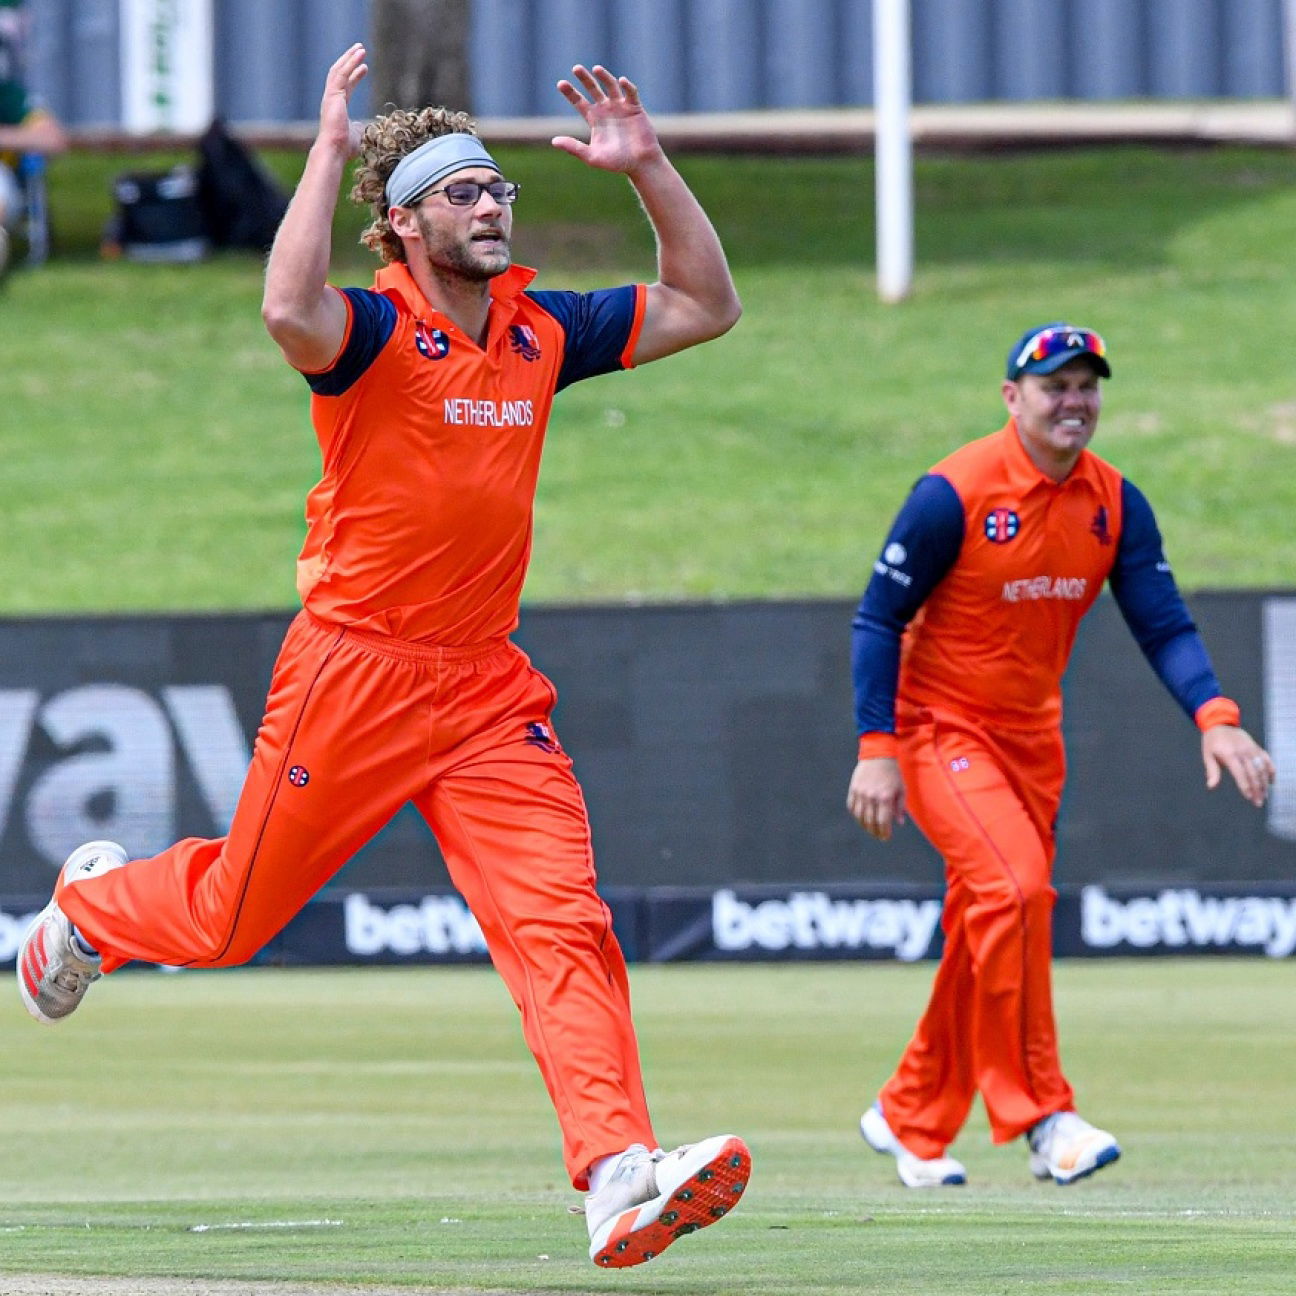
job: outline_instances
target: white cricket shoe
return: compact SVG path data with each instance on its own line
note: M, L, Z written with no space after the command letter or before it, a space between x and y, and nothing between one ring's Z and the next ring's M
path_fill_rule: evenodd
M92 982L100 977L101 958L97 955L85 955L72 938L72 925L54 898L37 916L28 931L18 954L17 965L20 996L30 1015L43 1024L55 1024L75 1011ZM60 885L68 885L119 867L126 862L126 851L114 842L97 841L82 845L70 855L60 874Z
M1114 1135L1093 1126L1072 1111L1055 1113L1039 1122L1028 1132L1031 1174L1040 1179L1052 1178L1059 1186L1075 1182L1116 1161L1122 1153Z
M911 1188L923 1188L962 1185L966 1183L966 1170L962 1163L951 1157L921 1158L910 1152L900 1143L886 1120L879 1103L875 1102L860 1118L860 1131L863 1138L876 1152L894 1157L899 1177L904 1185Z
M721 1134L667 1153L637 1144L626 1150L601 1189L585 1198L585 1213L590 1236L590 1259L600 1267L629 1267L655 1258L677 1239L716 1222L730 1211L745 1190L751 1169L751 1154L741 1138Z

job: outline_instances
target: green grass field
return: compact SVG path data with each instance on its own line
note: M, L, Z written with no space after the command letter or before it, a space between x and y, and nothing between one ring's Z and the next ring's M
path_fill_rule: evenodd
M99 985L77 1019L49 1032L29 1023L11 990L0 1004L0 1292L141 1296L147 1277L196 1296L263 1279L303 1291L743 1293L1292 1293L1296 1216L1296 1009L1291 965L1204 960L1060 964L1055 973L1065 1058L1084 1112L1121 1135L1126 1158L1091 1181L1064 1190L1030 1180L1023 1148L990 1148L979 1111L957 1149L974 1179L966 1189L915 1196L858 1139L854 1123L901 1049L926 993L931 968L870 965L636 968L634 981L646 1068L660 1135L670 1144L729 1127L749 1138L757 1159L751 1190L734 1218L639 1271L594 1271L559 1163L555 1125L503 988L487 970L126 974ZM872 288L872 170L863 159L686 158L682 164L725 237L747 313L730 337L659 365L577 386L557 404L539 497L530 602L857 595L892 512L926 464L1002 419L996 391L1006 346L1026 325L1066 314L1106 333L1116 372L1097 446L1148 491L1183 585L1291 585L1296 568L1295 157L1279 150L1111 151L919 160L918 292L897 309L877 305ZM100 262L94 255L112 174L161 160L73 155L51 171L59 255L42 272L15 274L0 299L5 388L1 613L289 607L304 496L318 469L303 384L283 366L259 324L260 267L255 257L221 257L189 269ZM651 241L625 185L544 151L500 150L522 184L517 255L543 265L542 286L593 286L651 275ZM335 236L339 282L368 281L349 215ZM78 1275L67 1288L18 1275ZM267 159L290 179L300 154Z
M1029 1178L1023 1146L991 1147L979 1109L956 1148L972 1178L967 1188L911 1193L856 1135L854 1122L895 1060L926 994L930 966L642 967L634 971L637 1018L658 1133L668 1144L729 1128L747 1136L756 1157L750 1190L734 1216L641 1269L601 1274L585 1258L584 1228L559 1163L555 1123L502 986L488 969L122 975L99 984L77 1018L51 1031L27 1022L12 992L0 1006L6 1045L0 1057L0 1274L75 1274L80 1295L101 1292L89 1275L160 1276L199 1296L203 1279L277 1280L314 1293L342 1283L384 1291L490 1292L931 1293L1290 1293L1296 1214L1296 1111L1290 1099L1296 1048L1293 969L1280 963L1204 960L1060 964L1055 973L1064 1056L1084 1112L1119 1133L1126 1153L1120 1164L1065 1190Z
M1143 486L1157 507L1180 579L1187 586L1288 585L1296 568L1296 380L1289 356L1296 328L1292 249L1296 244L1296 160L1289 152L1236 149L1172 153L1119 148L1053 154L919 159L917 294L900 308L878 305L872 285L872 165L863 159L684 158L680 163L712 214L729 250L747 314L727 338L633 374L603 377L565 392L556 406L538 504L536 549L527 596L531 602L857 595L887 524L915 476L937 457L1002 420L997 385L1008 344L1028 324L1069 315L1106 332L1116 373L1096 445ZM226 256L189 269L99 262L94 254L114 172L156 165L162 158L75 155L52 168L52 202L61 254L42 273L14 275L0 304L5 381L4 566L0 612L289 607L304 495L319 471L303 383L285 367L260 327L258 258ZM508 171L523 182L516 253L542 266L541 285L588 287L652 275L651 240L626 184L547 150L501 150ZM335 238L338 280L367 283L371 266L354 243L358 220L346 213ZM301 167L300 153L267 157L287 180Z

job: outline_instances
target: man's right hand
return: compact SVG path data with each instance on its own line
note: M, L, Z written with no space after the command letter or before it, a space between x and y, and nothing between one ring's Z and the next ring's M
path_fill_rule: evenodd
M851 778L846 802L848 811L867 832L880 841L890 840L894 826L905 823L905 795L903 781L897 760L887 757L859 759Z
M349 97L367 72L364 47L357 42L330 67L321 103L319 131L278 231L267 264L261 316L269 333L291 365L302 372L320 372L335 361L346 335L348 312L344 297L327 285L332 223L340 185L348 159L358 151L362 127L349 119Z

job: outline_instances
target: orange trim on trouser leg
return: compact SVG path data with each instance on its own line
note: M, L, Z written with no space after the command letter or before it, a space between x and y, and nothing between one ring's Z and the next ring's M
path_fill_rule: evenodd
M964 1070L968 1065L985 1102L995 1142L1008 1142L1048 1113L1071 1106L1073 1099L1058 1059L1051 990L1052 826L1065 771L1059 734L996 733L993 737L969 724L940 720L902 733L901 760L912 817L947 862L947 902L947 946L928 1007L913 1043L881 1094L885 1112L898 1138L918 1156L939 1156L956 1134L966 1112Z
M612 930L610 914L597 894L586 809L567 754L527 725L548 725L554 698L552 687L518 651L510 676L460 688L460 704L472 706L479 688L485 701L506 708L498 724L451 757L452 762L416 803L436 833L453 880L480 923L495 964L520 1011L524 1036L539 1066L562 1128L564 1162L574 1185L583 1191L590 1163L637 1142L656 1147L642 1085L625 962Z

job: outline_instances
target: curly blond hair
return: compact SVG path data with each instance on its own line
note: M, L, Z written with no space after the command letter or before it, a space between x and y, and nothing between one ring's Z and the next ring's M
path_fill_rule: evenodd
M396 109L374 119L364 130L360 142L360 153L350 197L357 204L370 203L373 220L363 232L360 241L379 256L384 264L406 260L403 244L388 222L385 192L388 179L401 159L428 140L452 133L477 134L476 122L466 113L435 106L415 111Z

